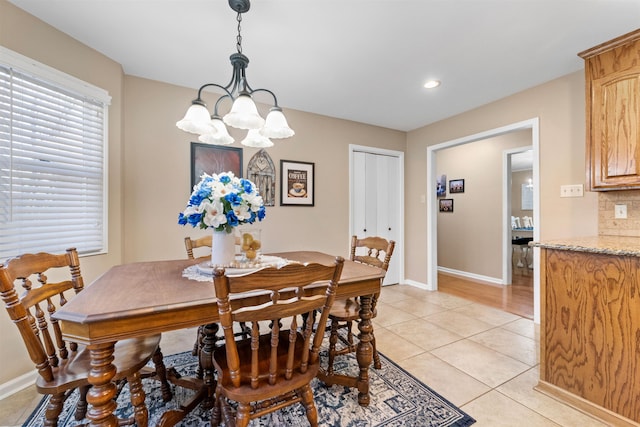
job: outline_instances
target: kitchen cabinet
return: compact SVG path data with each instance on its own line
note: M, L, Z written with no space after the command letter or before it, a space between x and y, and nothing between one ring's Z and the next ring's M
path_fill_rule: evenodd
M542 310L540 336L540 381L536 389L597 417L612 425L636 425L640 420L640 302L640 238L595 237L592 244L569 242L566 246L538 244L541 248L541 296Z
M586 105L586 118L587 186L593 191L602 191L640 188L640 29L592 48L579 54L585 61Z

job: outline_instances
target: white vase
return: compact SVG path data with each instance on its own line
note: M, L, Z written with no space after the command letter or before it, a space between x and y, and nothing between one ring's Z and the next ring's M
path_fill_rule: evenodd
M231 265L235 259L235 232L228 233L225 231L215 231L214 229L212 237L212 252L211 263L213 267L219 266L223 267L227 267Z

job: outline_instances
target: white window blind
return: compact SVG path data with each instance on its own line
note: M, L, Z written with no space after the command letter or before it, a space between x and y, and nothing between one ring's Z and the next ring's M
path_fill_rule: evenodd
M79 92L73 78L39 64L28 63L25 70L5 62L9 55L3 55L0 64L0 261L27 252L59 252L74 246L82 255L106 252L106 213L105 182L106 122L107 102Z

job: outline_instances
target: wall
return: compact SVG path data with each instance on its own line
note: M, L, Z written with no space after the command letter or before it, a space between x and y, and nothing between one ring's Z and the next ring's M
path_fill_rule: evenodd
M422 202L422 196L435 197L434 192L426 190L426 147L538 117L540 125L540 225L541 239L561 238L597 234L598 212L597 195L588 191L583 198L559 198L561 184L577 184L585 182L585 129L584 74L580 71L554 80L470 111L413 131L408 133L405 170L406 186L405 219L407 226L405 245L405 277L417 283L427 284L427 267L426 204ZM475 254L480 260L493 258L493 254L480 249Z
M173 259L186 257L183 241L185 236L200 236L209 232L177 225L178 213L185 208L190 192L190 142L197 138L176 128L175 122L181 119L197 91L136 77L125 76L125 117L124 204L125 208L124 227L125 262L159 259ZM294 137L283 140L274 140L275 146L267 150L279 173L281 159L315 163L315 207L280 206L279 175L276 181L276 206L268 207L266 218L258 224L262 231L263 251L268 252L311 249L347 257L349 245L349 182L348 145L355 144L404 151L406 133L338 119L285 109L285 114L290 125L297 133ZM243 153L244 172L249 161L258 149L243 147ZM237 141L242 139L244 132L231 132ZM236 142L233 146L242 147Z
M448 184L446 198L454 199L454 212L439 212L437 216L438 248L438 266L464 273L481 276L486 280L502 283L502 230L507 226L503 219L502 207L503 159L505 150L531 145L531 130L524 130L441 150L436 153L437 177L446 173L448 182L453 179L465 179L464 193L450 193Z
M122 262L122 201L120 196L122 183L121 177L122 135L122 98L123 74L122 67L117 63L60 32L4 0L0 0L0 45L93 84L106 90L112 98L109 110L109 150L108 154L109 170L109 201L108 224L109 254L81 258L83 276L85 283L89 283L110 266ZM0 313L0 334L2 341L0 348L0 362L3 368L0 372L0 385L34 368L27 355L26 350L18 333L4 309Z

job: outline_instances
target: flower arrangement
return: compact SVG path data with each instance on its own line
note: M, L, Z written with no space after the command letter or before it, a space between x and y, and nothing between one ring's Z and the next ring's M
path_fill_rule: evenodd
M195 185L185 210L179 214L178 223L182 225L190 224L193 228L198 226L202 229L213 228L217 231L225 231L230 234L234 227L244 224L253 224L256 220L261 221L265 216L266 212L263 200L259 194L254 183L249 180L237 177L231 172L209 175L205 173L201 177L201 181Z

